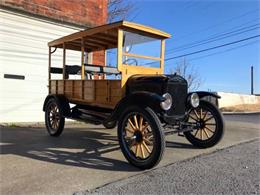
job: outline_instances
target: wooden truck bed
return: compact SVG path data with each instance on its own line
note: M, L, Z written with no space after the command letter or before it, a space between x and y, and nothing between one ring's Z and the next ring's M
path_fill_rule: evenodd
M50 80L49 93L52 94L60 94L64 95L68 98L71 103L84 104L103 107L108 108L114 108L117 103L119 102L122 97L121 80Z

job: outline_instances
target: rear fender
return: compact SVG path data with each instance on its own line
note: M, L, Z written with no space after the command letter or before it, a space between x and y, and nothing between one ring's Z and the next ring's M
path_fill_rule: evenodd
M70 110L69 102L67 98L65 96L61 95L48 95L45 99L43 106L43 110L45 113L47 105L47 104L50 99L55 99L55 100L57 103L61 111L62 116L67 117L69 117L71 113Z

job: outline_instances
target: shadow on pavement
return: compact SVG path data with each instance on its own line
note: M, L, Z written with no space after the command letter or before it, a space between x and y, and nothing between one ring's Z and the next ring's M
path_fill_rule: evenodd
M189 149L199 149L193 146L194 145L178 142L166 141L166 147L173 148L179 149L177 148L186 149L184 148Z
M61 164L71 166L82 167L105 170L122 171L130 172L139 170L126 163L126 162L106 157L103 156L106 154L115 151L119 149L117 138L104 130L103 132L93 131L96 128L90 129L86 128L82 129L79 128L75 129L65 129L63 134L59 137L52 137L48 136L45 129L15 128L1 128L1 145L0 154L11 154L48 162Z
M118 141L116 136L111 135L111 130L106 130L103 128L95 127L93 128L76 128L74 129L66 128L60 137L50 137L44 128L0 128L1 144L0 154L11 154L47 162L56 163L70 166L91 168L95 169L130 172L138 170L126 162L108 157L104 157L109 153L119 149ZM194 148L192 145L183 143L166 141L166 147L175 148ZM102 129L102 132L98 131Z

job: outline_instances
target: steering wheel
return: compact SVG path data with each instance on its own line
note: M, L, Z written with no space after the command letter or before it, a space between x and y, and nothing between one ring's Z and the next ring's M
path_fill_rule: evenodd
M127 60L123 61L123 64L131 65L135 64L133 65L138 66L138 61L137 60L133 58L128 58L130 59L125 59ZM131 62L132 62L132 63L131 64Z

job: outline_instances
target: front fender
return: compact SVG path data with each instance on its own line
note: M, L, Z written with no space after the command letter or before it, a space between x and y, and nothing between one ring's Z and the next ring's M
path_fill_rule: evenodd
M220 96L215 93L204 91L198 91L196 92L201 100L203 97L210 96L214 97L218 99L219 99L222 97ZM191 94L190 92L189 94Z
M123 113L126 108L131 105L135 105L144 107L148 107L152 108L155 112L161 112L162 110L160 107L160 103L165 100L164 99L163 97L155 93L145 92L135 92L126 96L119 101L114 110L109 120L118 120L119 116Z
M222 97L220 96L215 93L204 91L197 91L194 93L197 93L200 99L205 99L205 100L214 104L217 106L218 106L218 99L219 99ZM191 93L188 93L187 98L187 104L189 100L189 98L193 92L189 92ZM213 99L211 98L212 96L213 98Z

